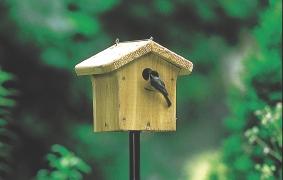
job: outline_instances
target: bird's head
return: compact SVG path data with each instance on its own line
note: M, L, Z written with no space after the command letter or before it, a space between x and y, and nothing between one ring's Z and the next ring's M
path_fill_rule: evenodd
M158 72L153 70L151 73L151 75L155 77L159 77L159 73Z

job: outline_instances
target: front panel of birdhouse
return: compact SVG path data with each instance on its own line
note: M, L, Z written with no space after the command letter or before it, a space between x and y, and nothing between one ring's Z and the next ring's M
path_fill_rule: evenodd
M176 81L180 68L176 66L154 53L148 53L118 69L109 73L96 75L92 76L93 89L94 129L96 132L103 131L126 131L131 130L154 131L176 131ZM145 68L150 68L157 71L160 77L165 83L172 105L168 107L162 94L156 91L148 90L149 82L143 79L142 73Z

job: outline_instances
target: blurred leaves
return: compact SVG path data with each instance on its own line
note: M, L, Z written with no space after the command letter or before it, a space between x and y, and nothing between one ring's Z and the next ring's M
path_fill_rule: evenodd
M99 20L99 14L109 10L119 4L119 0L103 1L98 0L94 1L85 0L80 2L68 0L61 2L54 0L48 1L48 5L46 5L44 0L39 1L35 0L30 0L23 2L24 1L11 0L5 2L10 8L10 15L16 23L19 29L19 34L21 38L27 41L33 41L41 48L42 54L41 56L43 61L49 65L65 69L65 68L71 70L77 61L78 57L81 57L81 52L85 56L90 55L89 52L89 42L94 42L101 38L102 30L101 23ZM86 49L88 52L82 51L78 54L76 53L79 45L81 49ZM105 44L108 42L106 38L103 42ZM96 49L93 45L91 50ZM29 5L33 3L33 7Z
M231 114L225 123L229 129L231 134L224 142L223 151L224 160L229 168L229 178L244 179L255 177L263 179L277 179L282 178L282 159L281 155L282 149L282 67L282 12L282 1L270 1L269 6L266 10L261 13L259 23L253 30L253 37L257 46L253 47L243 61L244 68L241 72L241 77L244 87L244 91L236 87L230 88L229 101L229 106L231 110ZM244 138L243 134L247 135L248 139ZM255 144L253 147L247 144Z
M91 170L90 166L83 161L83 160L78 157L72 152L67 149L63 146L56 144L51 147L51 151L52 152L47 155L47 159L49 163L51 170L42 169L38 171L36 178L36 179L41 180L78 180L83 179L83 173L89 173Z
M229 16L236 18L245 18L248 16L252 15L255 11L259 2L258 0L248 0L250 1L242 0L228 0L230 1L224 0L217 0L220 5L225 11Z
M81 144L81 146L76 148L79 153L84 154L87 159L94 161L94 160L102 163L104 167L102 170L103 172L103 177L106 179L127 179L128 177L127 170L128 172L128 163L126 160L128 157L127 134L119 132L113 133L100 133L94 134L92 125L86 124L78 124L74 127L70 129L72 137L74 140Z
M119 37L121 41L146 38L153 36L156 41L175 52L191 60L194 64L194 71L191 76L178 78L177 101L178 132L174 133L142 135L142 178L147 179L181 179L180 170L190 156L203 150L219 146L220 140L224 135L220 120L227 115L226 94L228 89L230 115L225 122L231 134L224 143L224 153L210 156L203 155L212 163L212 179L236 179L230 175L239 174L238 179L258 179L260 174L258 170L252 170L254 162L245 150L251 151L243 134L257 122L254 112L265 107L267 101L271 108L283 97L278 90L281 61L277 61L282 54L278 50L280 39L281 9L277 1L270 1L273 7L263 12L264 2L254 0L248 1L232 1L166 0L143 1L99 0L58 0L5 0L0 3L0 20L5 20L0 25L0 63L17 77L16 86L20 88L21 94L13 113L17 120L19 130L26 139L21 142L24 148L18 150L18 168L14 174L23 179L29 179L40 164L42 155L52 143L65 143L83 158L88 160L93 168L90 179L128 179L128 157L126 133L92 134L91 87L87 78L75 78L73 68L78 62L104 49L114 42L115 38ZM78 179L84 172L76 165L76 156L61 146L52 150L49 156L50 169L39 171L37 177L48 178L55 177L63 180L68 172ZM244 62L245 71L240 74L244 89L231 88L229 76L231 69L222 64L229 63L227 55L241 44L242 34L254 35L255 42ZM259 13L261 23L252 31L250 30L256 23ZM22 156L24 150L30 157L26 158ZM257 169L269 169L260 165ZM12 91L3 89L4 94ZM256 154L262 153L255 147Z
M241 62L243 68L237 73L241 75L240 80L244 87L234 86L228 86L228 105L230 110L230 114L224 122L230 134L223 142L222 149L219 153L221 155L219 164L222 164L228 170L224 172L217 171L218 166L211 166L213 162L207 162L209 167L204 172L209 174L201 179L229 179L260 179L265 180L282 179L282 0L268 2L270 7L260 13L259 24L251 31L253 36L253 46ZM259 3L253 1L245 7L240 7L241 3L234 1L219 1L223 8L229 16L236 18L245 18L250 15Z
M80 13L72 13L71 12L70 17L77 30L77 33L82 33L80 34L87 36L85 37L94 36L99 32L100 28L100 24L98 20L93 17L90 16L86 14Z
M215 10L215 3L212 1L208 1L205 3L202 2L197 0L193 0L192 2L197 10L197 14L202 18L202 20L206 21L210 22L208 21L214 21L218 19L216 18L218 18L216 13L218 13Z
M281 170L282 164L282 103L279 103L272 109L268 106L261 110L256 111L255 113L258 118L260 122L259 124L247 130L245 134L248 139L249 143L252 146L249 148L257 148L260 152L256 154L251 155L256 157L253 158L258 158L263 159L263 161L254 165L254 168L259 171L262 179L272 179L275 177L282 177L282 168Z
M13 77L12 74L5 72L0 69L0 107L11 107L15 105L15 101L13 99L9 98L7 98L15 93L15 91L14 90L8 89L4 87L4 83L10 80L12 80Z
M13 169L12 165L13 165L13 147L14 142L17 137L17 135L9 128L11 117L10 111L15 104L15 100L10 97L13 95L13 91L9 89L5 86L5 84L13 79L13 76L9 73L5 72L0 69L0 179L4 179L8 178L9 173L11 173Z
M173 2L172 2L169 0L154 0L154 6L157 12L159 12L159 13L164 15L168 15L172 14L174 10L174 6Z
M200 180L210 179L213 180L227 180L227 174L228 168L223 163L221 158L221 154L219 154L219 152L208 151L204 153L200 153L192 158L192 160L185 166L186 168L185 170L187 175L187 179Z

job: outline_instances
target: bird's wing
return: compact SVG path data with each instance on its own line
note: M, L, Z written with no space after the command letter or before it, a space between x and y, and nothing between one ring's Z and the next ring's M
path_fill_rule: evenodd
M166 89L165 90L165 85L163 81L158 77L152 77L150 84L156 89L162 93L162 94L167 95L168 95L168 93Z
M151 78L155 79L164 87L165 87L165 83L161 80L157 72L156 71L152 71L151 75L150 73ZM154 75L153 73L154 72L158 75Z

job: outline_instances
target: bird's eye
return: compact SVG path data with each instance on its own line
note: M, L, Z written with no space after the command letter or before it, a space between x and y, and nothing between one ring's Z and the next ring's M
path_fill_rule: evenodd
M146 80L150 79L149 78L149 74L150 75L152 71L153 70L149 68L145 68L142 73L142 77Z

